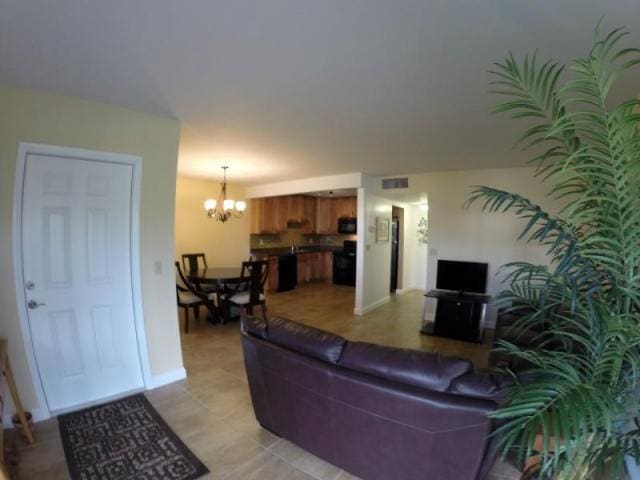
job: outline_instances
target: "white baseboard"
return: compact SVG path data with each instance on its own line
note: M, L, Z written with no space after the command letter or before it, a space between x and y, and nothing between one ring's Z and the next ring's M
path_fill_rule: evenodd
M424 291L424 288L419 286L409 286L404 288L398 289L394 292L398 295L403 295L410 292L418 290L423 291Z
M389 302L390 300L390 296L386 296L372 303L365 307L361 308L354 308L354 314L357 315L363 315Z
M152 385L147 389L154 389L183 379L187 377L186 370L182 366L181 368L173 370L168 371L157 375L152 375Z

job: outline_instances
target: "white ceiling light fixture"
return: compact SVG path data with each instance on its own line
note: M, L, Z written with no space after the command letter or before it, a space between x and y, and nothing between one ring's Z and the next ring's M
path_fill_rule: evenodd
M221 191L217 199L207 199L204 203L204 208L209 217L223 223L232 217L241 218L246 208L246 200L235 201L226 197L226 189L227 185L226 180L226 172L229 167L227 166L223 166L223 180L221 184Z

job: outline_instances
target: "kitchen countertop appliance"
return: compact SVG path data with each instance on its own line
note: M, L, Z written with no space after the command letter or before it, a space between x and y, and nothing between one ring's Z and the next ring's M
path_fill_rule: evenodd
M277 292L282 292L292 290L297 286L297 256L294 252L288 254L282 254L278 256L278 285Z
M333 255L333 283L339 285L344 285L355 286L356 278L356 249L357 241L345 240L343 243L343 250L334 252Z

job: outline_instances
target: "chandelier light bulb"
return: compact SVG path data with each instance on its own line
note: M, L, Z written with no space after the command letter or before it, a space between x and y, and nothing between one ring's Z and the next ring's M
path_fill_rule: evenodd
M204 209L207 211L211 210L215 210L215 209L217 205L217 201L214 199L207 199L204 203Z
M231 199L224 199L223 204L223 210L225 211L232 210L234 207L235 202Z
M243 212L247 209L246 208L247 205L245 201L238 201L235 203L235 207L238 212Z

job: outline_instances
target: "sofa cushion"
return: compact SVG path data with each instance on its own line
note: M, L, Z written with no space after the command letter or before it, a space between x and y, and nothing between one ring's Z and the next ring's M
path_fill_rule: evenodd
M500 402L506 399L508 389L514 382L513 378L508 375L488 370L480 370L457 377L450 384L449 392L456 394L477 398L494 400Z
M453 379L472 371L474 367L470 361L454 357L447 357L436 353L382 346L363 342L348 342L339 361L341 366L389 380L443 392L448 389Z
M246 316L241 322L241 326L243 331L262 339L267 339L267 326L266 322L262 319L257 317L251 316Z
M337 335L289 320L278 317L268 319L267 330L267 339L278 345L297 352L305 354L330 363L336 363L341 356L345 342L345 339Z

